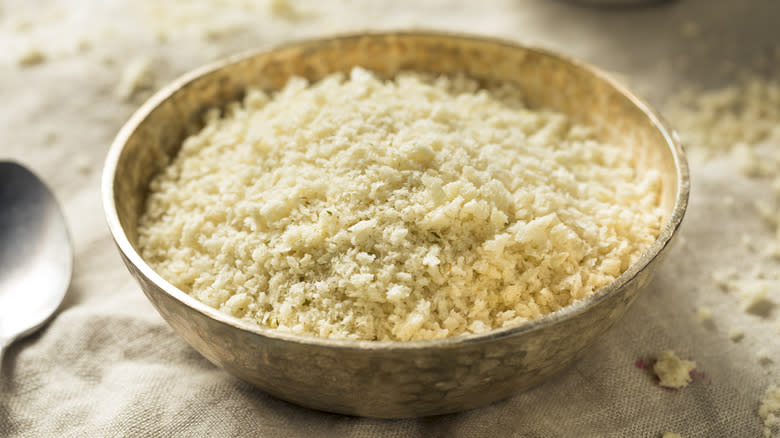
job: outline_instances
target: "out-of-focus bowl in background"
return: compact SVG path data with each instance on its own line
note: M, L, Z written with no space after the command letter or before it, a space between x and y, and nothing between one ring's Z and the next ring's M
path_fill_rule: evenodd
M540 383L574 363L602 333L619 320L649 280L676 233L687 206L689 183L686 159L674 135L653 110L600 71L584 63L542 50L494 39L436 33L414 32L352 35L294 43L271 50L239 55L200 68L179 78L152 97L131 118L117 135L106 160L102 185L104 205L109 227L126 265L156 309L174 330L210 361L234 375L275 396L308 407L337 413L390 418L432 415L460 411L499 400ZM559 311L515 327L494 330L486 333L437 340L397 342L348 341L300 336L260 326L232 317L196 300L161 278L138 254L136 228L151 178L176 154L184 138L200 130L205 110L239 100L248 86L279 90L293 74L316 80L336 71L346 72L357 65L389 77L404 69L445 74L462 72L483 82L512 81L520 86L530 108L549 108L565 113L578 122L594 126L602 140L625 147L636 156L639 173L655 168L662 173L663 228L656 242L617 280L586 298Z
M576 3L591 6L602 6L606 7L611 6L621 7L642 6L646 6L656 4L667 3L676 0L566 0L572 3Z

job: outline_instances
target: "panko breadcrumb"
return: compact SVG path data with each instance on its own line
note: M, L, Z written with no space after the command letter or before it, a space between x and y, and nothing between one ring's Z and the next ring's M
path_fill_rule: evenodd
M771 437L774 429L774 431L780 432L780 385L770 385L761 400L758 412L764 423L763 433L765 437Z
M251 88L242 101L208 113L203 130L186 140L176 158L153 180L138 230L141 255L160 275L182 290L214 308L264 326L300 334L355 340L409 340L443 338L511 326L557 311L589 295L622 274L656 240L660 227L659 193L661 182L657 171L637 172L628 149L599 142L590 128L575 124L561 113L526 109L519 91L508 83L486 90L465 76L441 77L405 72L385 81L367 70L355 67L349 76L334 74L312 84L293 77L281 91L271 94Z
M696 367L696 363L688 360L682 360L671 350L667 350L659 352L656 362L653 366L653 370L659 379L659 385L663 387L678 389L687 386L692 380L691 373Z

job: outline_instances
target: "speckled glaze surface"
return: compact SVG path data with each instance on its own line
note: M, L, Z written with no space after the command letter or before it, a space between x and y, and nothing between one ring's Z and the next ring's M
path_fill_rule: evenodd
M136 112L119 133L110 150L104 170L102 188L107 221L125 264L164 319L205 357L228 372L277 397L311 408L344 414L392 418L442 414L468 409L499 400L538 384L576 361L600 335L620 319L650 278L679 228L687 205L689 182L686 160L675 136L652 110L604 74L583 63L548 52L498 40L467 36L417 32L351 35L289 44L273 50L239 55L189 73L158 92ZM635 151L638 170L657 169L662 172L664 228L654 245L619 279L580 302L533 322L481 334L439 340L399 342L343 341L298 336L258 326L230 317L192 298L162 279L142 259L136 250L136 225L151 177L175 155L183 139L200 128L204 111L238 99L249 85L271 90L280 88L292 74L315 80L335 71L348 71L356 64L390 77L402 69L448 74L461 71L488 84L495 81L514 81L523 89L530 108L548 107L566 113L578 121L596 126L601 138Z

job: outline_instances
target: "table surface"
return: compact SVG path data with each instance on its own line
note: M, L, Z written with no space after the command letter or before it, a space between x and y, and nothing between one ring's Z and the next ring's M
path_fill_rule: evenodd
M246 436L389 436L656 437L669 430L687 437L761 437L758 403L768 384L779 381L780 348L779 307L764 318L742 312L737 295L720 290L711 280L712 271L733 268L746 274L759 267L768 279L770 297L780 304L779 266L743 244L743 240L766 241L774 233L752 209L752 199L773 197L768 181L743 177L726 157L691 162L693 189L680 240L655 278L626 315L575 366L538 387L507 400L480 409L439 417L390 421L339 416L307 410L267 396L214 367L174 334L152 307L123 266L105 225L99 191L102 163L114 135L142 101L145 93L125 101L115 93L123 71L136 60L149 60L155 88L205 62L246 49L267 46L289 40L348 31L388 29L439 29L503 37L569 54L613 72L652 103L660 106L686 86L715 87L734 81L736 69L749 68L777 77L780 69L766 59L780 53L780 3L775 0L730 1L680 0L642 8L595 8L558 0L352 2L348 1L255 2L243 0L171 1L4 0L0 5L0 159L13 159L28 165L49 184L64 207L76 249L72 284L57 317L42 331L11 346L5 358L0 379L0 436ZM696 361L705 377L678 391L661 389L650 374L634 366L637 358L650 358L665 348ZM37 49L46 57L40 65L20 66L19 58ZM713 311L713 324L701 324L696 310L704 305ZM728 330L738 325L747 333L739 343L728 339ZM756 356L763 348L772 360L761 365Z

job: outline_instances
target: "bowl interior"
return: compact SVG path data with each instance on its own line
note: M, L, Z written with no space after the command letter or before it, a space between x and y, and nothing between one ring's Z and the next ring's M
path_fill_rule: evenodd
M681 151L661 122L645 105L602 73L584 64L541 50L528 48L501 41L461 36L424 33L394 33L349 36L291 44L271 51L239 55L192 72L182 77L158 93L141 108L119 133L107 161L104 179L104 193L110 205L107 209L110 224L113 207L122 232L137 253L136 225L142 210L149 182L176 154L183 140L200 129L204 112L210 108L221 107L240 98L248 87L259 87L268 90L280 89L293 74L314 81L334 72L348 72L353 66L361 66L388 77L405 70L447 74L464 73L483 82L513 81L523 90L527 105L532 108L548 108L562 112L579 122L595 127L601 140L623 147L633 157L639 173L654 169L660 171L662 178L661 204L665 226L656 242L636 264L647 264L668 242L681 220L687 198L687 169Z

